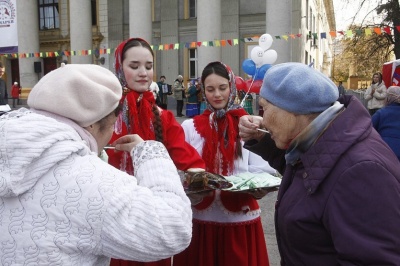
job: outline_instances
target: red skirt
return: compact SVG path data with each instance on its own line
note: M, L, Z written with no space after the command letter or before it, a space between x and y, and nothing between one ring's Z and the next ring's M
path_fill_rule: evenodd
M152 262L142 262L128 261L117 259L111 259L111 261L110 266L171 266L171 258L168 258L163 260Z
M192 241L188 248L181 253L173 257L173 266L228 266L234 265L247 266L252 266L269 265L269 262L264 234L260 217L254 220L242 223L226 224L193 220L193 230Z

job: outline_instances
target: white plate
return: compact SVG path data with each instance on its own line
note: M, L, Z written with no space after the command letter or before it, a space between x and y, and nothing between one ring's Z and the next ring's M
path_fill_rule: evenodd
M271 190L277 190L281 183L281 177L277 175L274 175L266 173L254 173L247 172L234 175L225 177L229 182L234 183L232 187L224 189L223 190L231 191L246 192L252 191L258 189L267 189L271 188Z

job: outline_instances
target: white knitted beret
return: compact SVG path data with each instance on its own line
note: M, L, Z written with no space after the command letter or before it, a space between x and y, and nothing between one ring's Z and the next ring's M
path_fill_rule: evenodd
M86 127L100 120L112 112L118 105L122 95L122 88L119 81L113 73L107 69L97 65L85 64L68 64L50 72L43 77L33 88L28 97L27 103L32 108L49 112L71 119L81 126Z

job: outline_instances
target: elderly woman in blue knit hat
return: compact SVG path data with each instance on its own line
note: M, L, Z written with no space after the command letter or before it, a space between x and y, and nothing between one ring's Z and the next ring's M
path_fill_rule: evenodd
M283 265L400 265L400 163L372 126L369 113L356 97L349 95L344 95L338 99L338 92L334 83L323 74L305 65L298 63L285 63L271 67L265 75L260 93L260 104L264 111L263 117L247 116L242 117L239 124L240 135L246 142L246 148L260 155L283 174L282 183L278 193L275 212L275 224L278 245ZM270 133L263 133L258 129L264 129Z

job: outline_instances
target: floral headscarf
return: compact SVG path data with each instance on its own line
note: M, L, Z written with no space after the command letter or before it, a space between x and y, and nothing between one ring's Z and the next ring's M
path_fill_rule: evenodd
M155 140L156 138L153 122L155 120L153 111L152 110L155 103L155 99L151 91L137 92L133 88L129 88L123 70L123 54L125 46L130 42L135 41L142 42L148 44L145 40L138 38L131 38L118 45L115 52L115 60L114 64L115 74L119 80L124 89L124 93L121 99L122 111L118 117L115 126L115 131L110 141L111 142L120 137L127 134L137 134L145 140ZM130 174L133 174L133 169L132 162L128 153L115 153L112 151L108 151L109 159L109 163L120 169Z
M132 41L137 41L147 43L144 39L138 38L131 38L124 41L119 44L115 51L115 57L114 66L115 74L119 80L122 86L125 87L127 86L127 82L124 74L122 65L123 61L123 51L125 47L126 44Z
M217 110L211 106L205 95L205 88L203 82L201 88L207 107L203 114L197 116L193 119L196 130L204 139L204 143L202 157L206 164L207 171L225 175L232 174L234 165L234 160L241 155L241 147L238 126L239 118L242 116L247 114L243 107L235 103L237 92L234 75L230 67L220 62L213 62L205 66L207 67L213 64L219 64L223 66L228 73L230 90L229 99L226 107L222 109ZM218 156L210 156L210 154L218 154Z
M205 88L203 83L201 87L203 98L206 103L207 109L211 111L212 115L211 116L211 120L214 115L218 118L225 116L226 112L232 110L241 108L241 106L234 103L237 95L237 91L234 73L233 72L230 67L221 62L216 61L208 64L208 66L217 63L219 63L225 67L228 73L229 78L228 82L229 82L230 91L229 100L227 105L225 109L215 110L209 102L207 101L205 93Z

